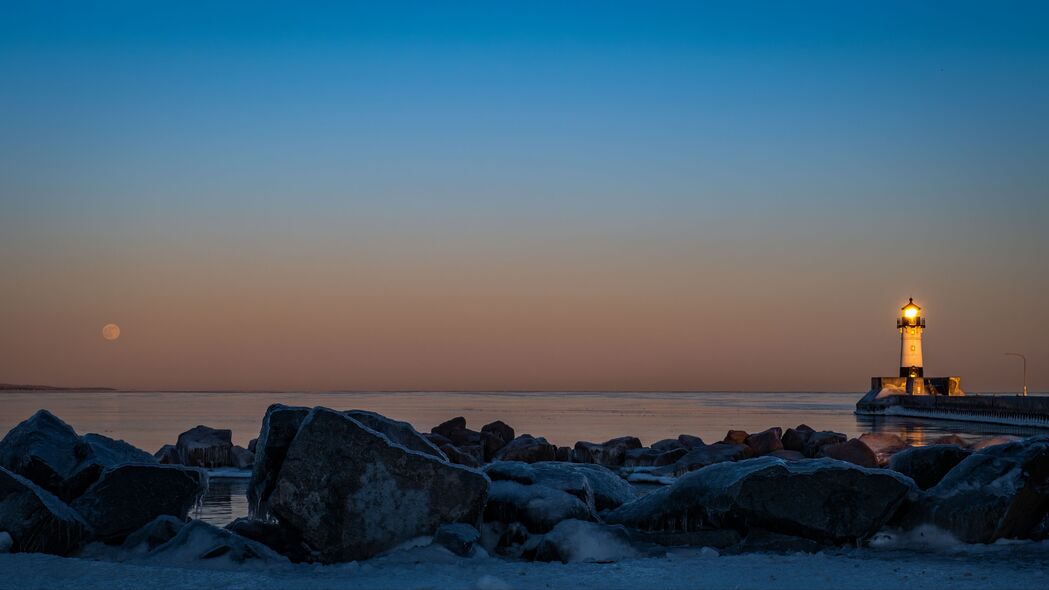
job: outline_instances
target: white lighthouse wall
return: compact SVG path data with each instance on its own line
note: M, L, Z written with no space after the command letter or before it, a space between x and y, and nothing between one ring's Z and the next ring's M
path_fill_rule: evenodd
M905 368L914 367L923 367L921 342L922 328L903 328L901 343L901 362L900 366Z

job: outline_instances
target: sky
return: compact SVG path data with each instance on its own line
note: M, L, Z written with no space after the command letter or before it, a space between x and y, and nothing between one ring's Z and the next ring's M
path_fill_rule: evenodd
M174 389L703 390L866 390L871 376L897 373L900 343L894 319L909 296L925 308L925 374L959 376L968 391L1016 391L1021 385L1020 361L1002 352L1025 352L1031 390L1049 391L1049 5L1043 2L418 2L324 3L138 2L63 3L5 2L0 37L0 382ZM121 326L119 340L101 337L107 323Z

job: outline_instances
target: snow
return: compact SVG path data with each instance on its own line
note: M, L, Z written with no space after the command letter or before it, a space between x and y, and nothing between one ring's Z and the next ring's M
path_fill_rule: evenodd
M281 564L258 568L210 569L203 563L175 567L62 558L40 554L0 554L0 589L34 589L73 587L84 590L107 588L179 588L222 587L264 589L381 588L610 588L847 588L884 590L888 588L974 590L997 588L1043 588L1049 585L1049 543L1012 543L989 545L954 545L949 552L931 548L916 551L898 545L881 548L829 550L821 553L784 555L764 554L724 555L698 548L671 549L666 557L629 559L612 564L584 563L530 563L492 558L457 558L444 550L439 560L431 547L407 550L363 562L328 566Z

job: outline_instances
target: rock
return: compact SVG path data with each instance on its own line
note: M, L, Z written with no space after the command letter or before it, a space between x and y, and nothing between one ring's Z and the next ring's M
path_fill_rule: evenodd
M52 494L31 481L0 466L0 529L11 536L13 552L38 552L59 555L66 555L75 550L91 536L90 528L82 517Z
M911 478L921 490L928 490L940 482L947 473L973 452L968 449L948 444L939 444L922 447L915 447L904 450L892 456L887 467Z
M651 445L651 448L658 450L661 452L665 452L673 450L685 448L683 444L677 439L663 439ZM686 436L685 434L680 436Z
M5 531L0 531L0 554L12 553L14 541L10 534Z
M969 444L959 436L954 434L939 437L929 442L928 445L955 445L964 448L968 448Z
M595 520L594 509L578 497L567 492L544 485L527 485L509 480L499 480L492 482L487 504L484 509L484 522L521 523L531 533L544 533L550 531L558 522L568 519Z
M255 460L247 493L249 515L263 519L268 517L268 500L272 492L288 449L300 426L310 410L304 407L292 407L274 403L267 410L263 420L256 447Z
M515 432L513 428L501 421L497 420L482 427L481 432L490 434L501 440L504 445L515 439Z
M490 482L482 472L446 462L431 455L408 450L346 415L319 406L313 409L302 423L288 450L269 501L269 509L283 525L300 533L305 544L317 552L319 560L326 563L364 559L385 551L408 539L431 534L442 524L456 522L476 523L481 516Z
M551 531L544 536L536 549L535 561L559 561L563 563L589 562L608 563L639 556L638 552L631 544L630 536L624 526L613 526L578 520L564 520L556 525Z
M441 451L448 459L452 463L476 468L482 465L472 454L465 453L450 443L440 446Z
M504 441L498 436L489 432L480 432L480 445L483 462L488 462L492 460L498 451L502 449L508 441Z
M689 450L700 447L707 446L700 437L684 434L680 434L677 439L681 446Z
M63 501L70 502L84 492L87 488L98 480L102 472L107 468L129 463L150 464L158 464L154 456L121 440L116 440L97 434L87 434L82 436L76 448L76 455L79 461L72 473L61 485L60 496Z
M785 449L804 453L806 445L809 439L815 431L810 427L804 424L802 424L795 428L789 428L783 433L781 441Z
M757 456L765 455L784 449L781 439L782 431L780 427L773 427L758 433L750 435L745 438L744 443L752 449Z
M256 451L257 444L258 440L258 438L254 438L249 441L249 443L247 449L248 450L254 454Z
M176 465L181 464L181 460L179 456L177 448L171 444L165 444L152 456L161 464L169 464Z
M1000 435L984 439L983 439L973 444L970 448L974 451L980 451L989 447L999 445L1011 443L1023 440L1021 437L1010 435Z
M725 442L735 444L744 444L749 435L746 431L738 430L729 430L726 435L722 442Z
M239 469L251 469L254 464L254 453L242 447L235 445L232 450L232 467Z
M575 444L572 456L572 461L578 463L593 463L605 466L619 466L623 465L627 451L641 447L640 440L635 437L626 436L613 439L600 444L580 441Z
M451 440L445 437L438 434L432 433L422 433L422 436L427 439L430 443L439 448L445 445L454 445Z
M644 447L641 448L628 450L624 457L623 466L628 467L649 466L653 466L656 460L662 453L655 449Z
M232 451L233 447L231 430L225 429L216 429L201 425L199 425L179 435L176 445L181 463L188 466L210 468L233 466Z
M125 464L104 470L97 481L70 505L92 526L97 538L108 543L121 543L127 536L161 515L168 515L185 520L190 510L207 490L207 475L198 469L167 465Z
M344 413L369 428L386 436L389 440L410 450L421 452L443 460L448 459L442 451L435 445L416 431L410 423L394 420L377 413L360 410L352 410Z
M214 560L234 564L254 563L277 564L287 563L287 559L265 545L199 520L193 520L181 528L176 536L150 553L148 557L150 561L179 564Z
M796 451L787 450L780 450L769 453L769 456L777 457L786 461L795 461L805 459L805 457L803 453Z
M127 536L121 548L130 552L149 552L175 537L185 524L184 520L168 515L161 515Z
M512 481L525 485L540 485L564 492L576 497L585 504L591 513L597 509L593 488L590 483L590 479L583 470L574 469L573 464L567 463L545 462L534 464L529 464L521 462L496 462L485 467L485 472L492 481Z
M754 452L747 445L720 442L715 444L697 447L690 451L675 463L673 465L673 472L674 476L680 476L692 471L717 463L729 461L736 461L752 457Z
M633 486L605 467L594 464L554 463L541 463L533 466L538 475L536 482L544 484L548 481L547 474L562 469L581 475L586 479L593 494L593 504L597 511L609 510L636 499L637 495Z
M878 462L875 453L860 440L855 438L842 443L828 444L818 447L817 456L830 458L848 462L863 467L878 467Z
M522 461L528 463L533 463L541 461L556 461L556 447L541 437L535 438L527 433L516 438L505 446L495 455L495 459L501 461Z
M464 417L460 416L444 422L432 428L430 432L442 436L451 441L452 439L452 433L458 431L466 429L466 421Z
M572 447L556 447L555 457L556 461L561 462L571 462Z
M262 544L296 563L314 561L314 556L310 550L302 541L301 536L294 531L280 525L279 523L241 517L226 525L226 529L240 536Z
M75 431L67 424L46 410L39 410L31 417L15 426L0 442L0 466L35 483L49 492L56 494L60 493L62 482L72 474L78 462L75 450L80 441Z
M447 549L457 555L465 557L471 555L475 546L480 540L480 532L474 527L464 523L442 524L434 534L433 543Z
M761 528L778 534L802 537L825 543L849 543L868 537L881 528L915 488L908 478L888 470L868 469L829 459L788 462L772 457L763 457L739 462L716 464L683 476L670 486L651 493L604 515L605 521L643 530L682 531L733 529L745 533L752 528Z
M830 431L822 431L812 433L807 440L805 444L804 453L807 457L817 457L821 448L827 445L847 442L847 437L843 434Z
M887 465L891 456L910 447L900 436L889 433L865 433L859 437L859 440L872 450L876 457L878 466L883 467Z
M653 466L664 466L674 464L687 454L689 451L683 447L678 447L661 453L653 462Z
M950 533L965 543L990 543L1003 538L1027 539L1037 536L1049 510L1049 436L1042 435L1015 442L990 446L969 455L948 472L938 484L930 488L903 520L903 528L914 528L926 524L931 524Z

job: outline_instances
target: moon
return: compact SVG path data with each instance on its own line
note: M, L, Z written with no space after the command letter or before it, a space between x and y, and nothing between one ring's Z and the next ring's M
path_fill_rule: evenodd
M117 340L119 338L121 331L119 326L112 323L110 323L105 325L102 329L102 334L105 339L111 341Z

